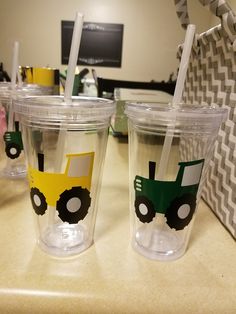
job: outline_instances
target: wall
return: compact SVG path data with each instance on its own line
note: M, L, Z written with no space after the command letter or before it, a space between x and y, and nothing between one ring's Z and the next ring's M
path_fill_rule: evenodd
M10 75L11 69L12 48L14 40L20 41L20 65L48 66L64 69L60 62L61 56L60 24L61 20L74 20L76 10L85 14L85 21L116 23L124 23L124 29L122 67L119 69L113 68L95 67L98 75L111 78L148 81L152 79L159 80L167 80L171 72L177 72L178 62L176 55L177 45L184 40L184 32L181 27L175 12L174 0L68 0L64 1L58 0L0 0L0 60ZM211 13L195 0L189 0L188 4L192 23L196 23L198 27L196 31L201 32L209 28L211 17Z
M227 1L235 13L236 11L236 0L229 0Z

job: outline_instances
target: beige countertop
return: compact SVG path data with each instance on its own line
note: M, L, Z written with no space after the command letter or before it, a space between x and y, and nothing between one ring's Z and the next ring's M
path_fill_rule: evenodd
M0 260L0 313L131 313L232 313L236 313L236 250L235 241L205 204L202 200L199 206L188 249L185 255L178 260L170 262L163 262L148 260L137 253L130 247L129 232L128 188L128 143L119 143L118 139L110 136L108 144L99 209L97 219L94 245L75 258L58 259L48 256L35 245L34 234L34 227L26 181L14 181L0 180L0 245L1 249Z

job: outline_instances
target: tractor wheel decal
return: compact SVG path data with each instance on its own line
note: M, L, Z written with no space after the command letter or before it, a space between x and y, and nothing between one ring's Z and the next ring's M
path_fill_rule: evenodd
M83 220L87 214L91 203L91 199L89 191L85 188L85 189L81 187L73 187L69 190L66 190L62 193L61 194L59 200L57 201L56 208L59 213L59 215L58 215L63 222L67 222L70 224L74 224L79 222L77 221Z
M19 145L15 143L9 143L11 144L7 144L6 147L5 151L7 156L12 159L14 159L18 158L21 152L21 149ZM13 148L13 153L12 151Z
M44 214L47 209L47 204L45 196L40 191L38 188L31 188L30 195L31 200L32 204L34 210L37 215L44 215Z
M177 230L181 230L185 228L190 222L192 219L196 206L196 197L192 194L185 194L180 197L173 200L170 206L167 210L165 216L167 220L167 224L168 224L170 228L173 228Z
M144 223L148 223L152 221L156 213L153 204L147 197L143 196L137 196L135 200L135 212L140 221Z

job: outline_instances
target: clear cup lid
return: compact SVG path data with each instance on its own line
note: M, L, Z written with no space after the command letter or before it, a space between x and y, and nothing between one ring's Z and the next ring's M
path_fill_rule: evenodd
M53 87L44 86L36 84L25 84L25 83L21 85L23 86L17 86L14 92L14 96L24 96L22 97L28 96L32 96L43 95L47 95L52 94L52 89Z
M0 82L0 101L6 101L10 99L10 98L14 98L20 96L24 97L28 95L45 95L52 94L51 86L50 88L46 87L36 84L27 84L23 83L21 86L17 85L16 85L14 90L12 90L11 82Z
M115 111L115 102L106 99L93 97L72 97L71 101L67 102L65 101L63 96L28 96L23 98L21 97L16 99L13 103L14 107L14 111L25 118L34 118L43 120L58 121L65 121L80 120L95 121L101 119L105 119L110 118Z
M132 120L139 121L154 121L161 124L167 124L172 122L174 123L183 121L188 124L199 121L200 123L211 124L214 120L223 122L227 119L228 109L216 106L200 105L182 104L178 104L174 106L170 103L150 103L130 102L126 103L125 111L126 115Z
M5 101L9 100L9 99L11 96L11 82L0 82L0 101Z

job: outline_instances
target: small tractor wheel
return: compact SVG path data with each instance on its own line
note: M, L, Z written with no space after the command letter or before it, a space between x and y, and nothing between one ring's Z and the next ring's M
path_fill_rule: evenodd
M20 146L16 143L9 143L8 145L7 143L5 150L6 154L9 158L14 159L18 158L21 152L21 150Z
M190 222L192 219L196 206L196 199L195 195L188 193L190 194L185 194L180 197L175 198L167 210L165 216L166 217L168 226L177 230L181 230L185 228Z
M66 190L62 193L61 194L59 200L57 201L56 208L59 213L59 215L58 215L63 222L67 222L70 224L74 224L79 222L77 221L83 220L87 214L91 203L91 199L89 191L85 188L85 189L81 187L75 186L77 187L73 187L69 190Z
M47 204L46 199L42 192L37 188L31 188L30 194L32 205L34 210L37 215L44 215L47 209Z
M140 221L144 223L148 223L152 221L156 214L155 209L153 204L147 197L143 196L137 196L134 203L135 207L135 212Z

